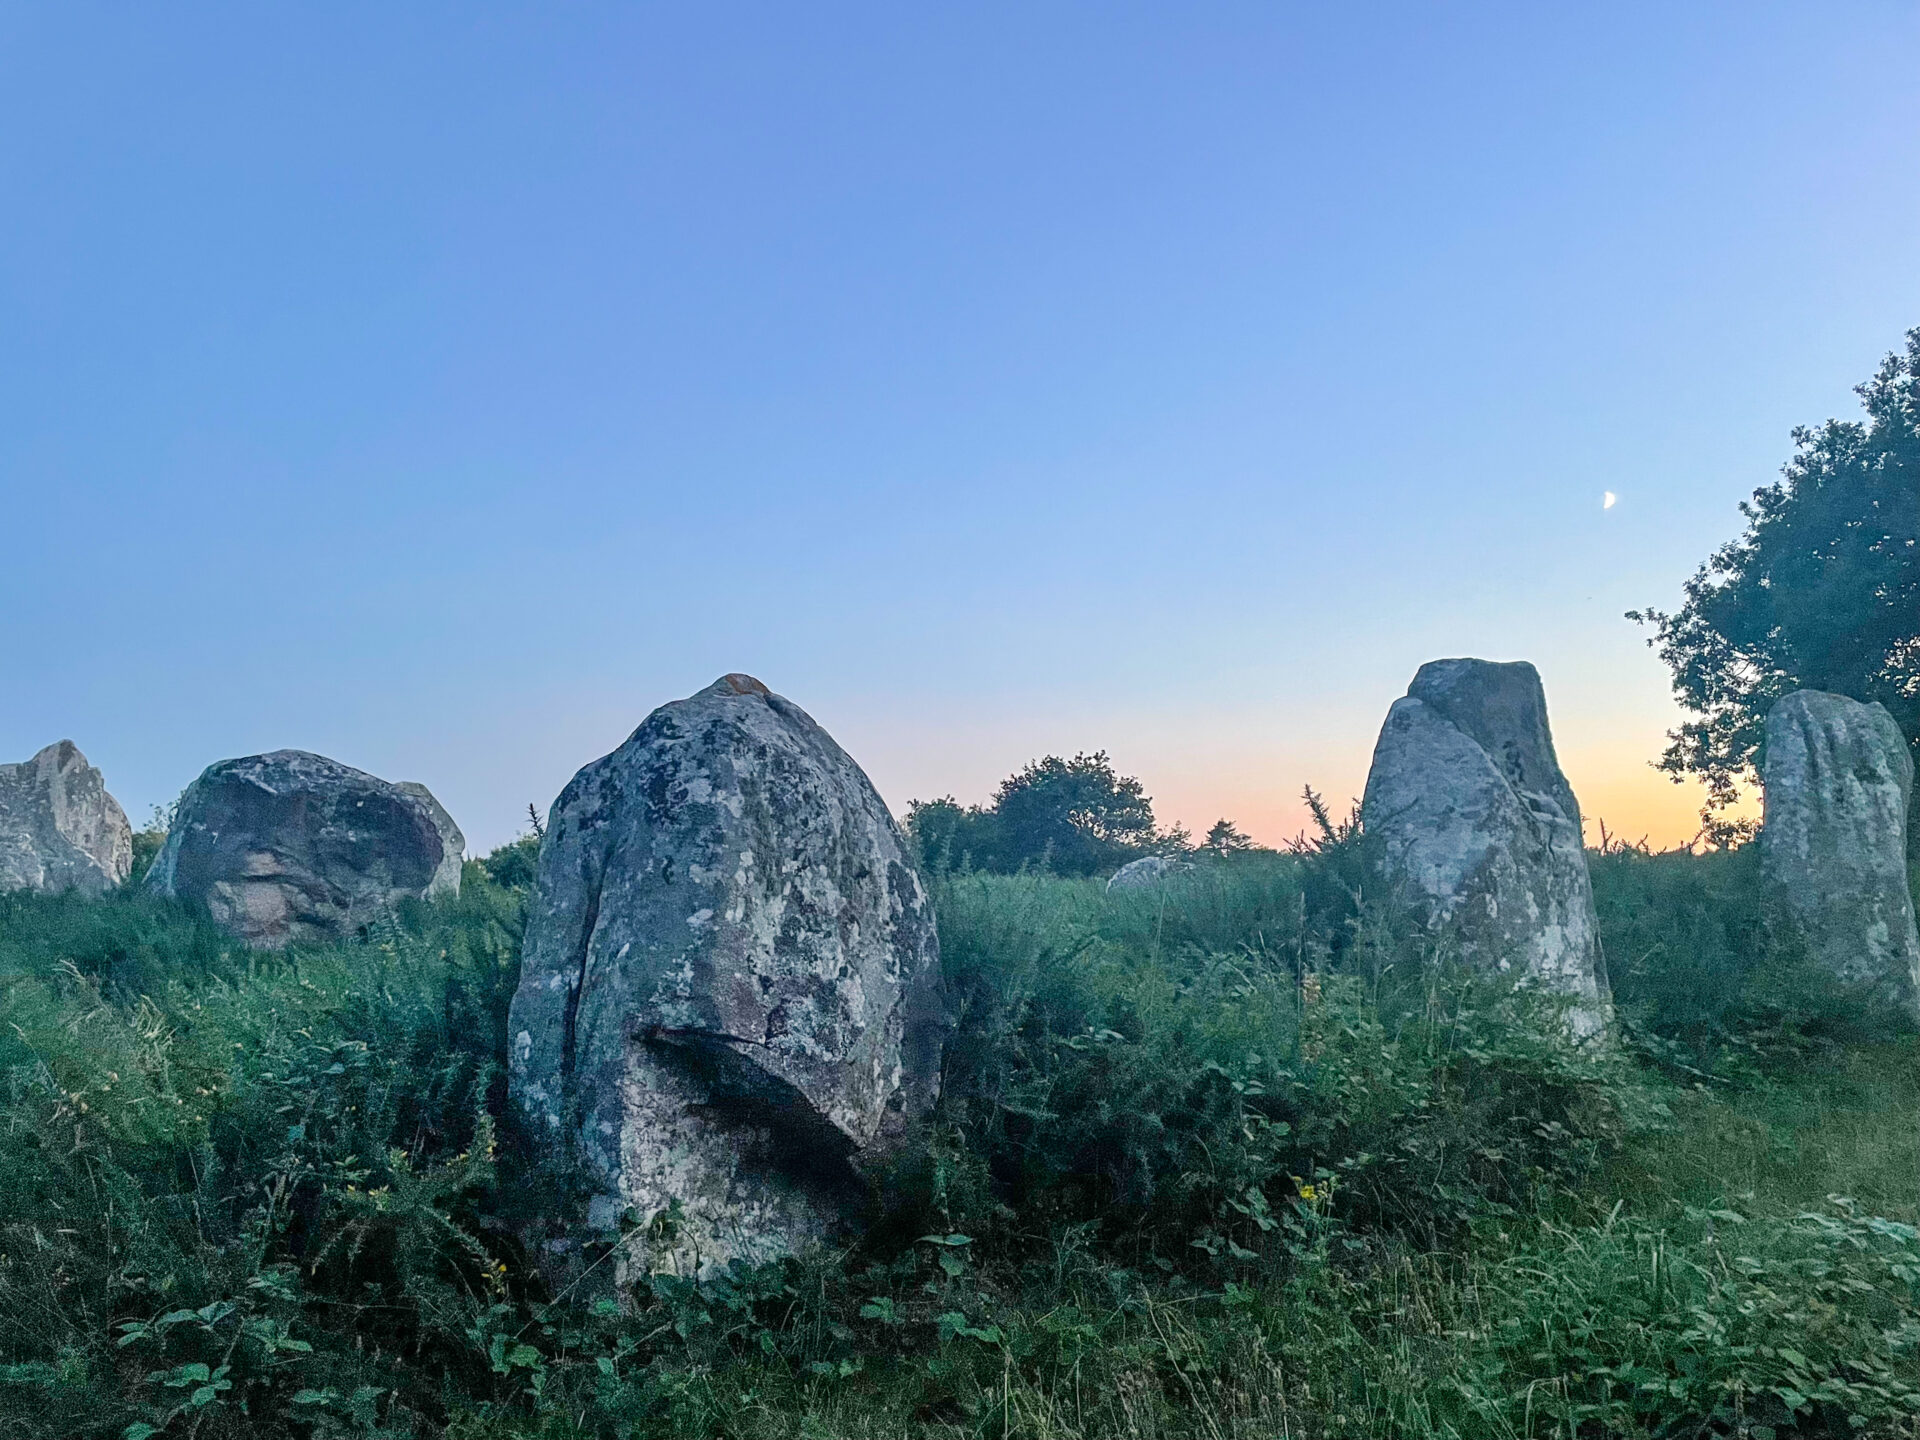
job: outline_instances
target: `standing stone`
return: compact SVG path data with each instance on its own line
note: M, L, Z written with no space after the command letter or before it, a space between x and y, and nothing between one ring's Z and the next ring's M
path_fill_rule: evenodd
M97 895L124 881L132 870L131 828L121 807L105 789L103 778L71 741L62 739L24 762L0 765L0 889L31 889L55 892L73 889Z
M1155 888L1180 872L1191 869L1190 865L1174 857L1162 856L1146 856L1123 865L1111 876L1105 888L1109 892Z
M1762 860L1771 887L1798 924L1812 959L1844 985L1866 989L1870 1003L1920 1016L1920 942L1907 870L1907 823L1914 776L1913 758L1897 723L1882 705L1805 689L1785 696L1768 713L1765 731Z
M1531 664L1449 658L1422 665L1406 695L1392 705L1375 749L1362 807L1366 834L1376 842L1390 873L1426 906L1432 924L1450 929L1467 960L1521 975L1570 999L1571 1030L1581 1039L1601 1031L1609 1020L1610 1000L1585 855L1579 806L1555 756L1540 678Z
M168 837L146 880L152 893L200 900L222 927L254 947L274 949L290 944L346 939L403 900L458 892L465 839L427 788L413 783L394 784L325 757L301 751L283 750L211 765L181 796Z
M936 1098L945 1025L934 917L899 828L862 770L804 711L749 676L735 674L654 712L618 750L581 770L558 798L549 820L509 1023L511 1095L542 1149L585 1187L588 1231L608 1236L623 1216L652 1226L621 1249L621 1275L772 1259L836 1230L858 1194L856 1161L882 1147Z

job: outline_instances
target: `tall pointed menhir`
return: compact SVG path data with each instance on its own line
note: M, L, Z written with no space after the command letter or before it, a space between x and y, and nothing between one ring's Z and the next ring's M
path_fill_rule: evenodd
M618 750L580 770L549 816L509 1027L511 1096L540 1148L584 1186L586 1233L611 1236L623 1218L648 1224L622 1253L621 1270L690 1269L783 1255L837 1228L856 1192L854 1166L936 1098L945 1023L933 912L899 828L862 770L805 712L749 676L735 674L654 712Z
M1428 907L1430 921L1451 931L1468 961L1516 973L1569 998L1571 1028L1582 1039L1606 1028L1610 1001L1585 855L1579 806L1555 756L1540 678L1531 663L1449 659L1423 664L1406 695L1392 705L1377 743L1363 801L1364 822L1391 871Z
M39 750L29 761L0 765L0 890L33 889L55 892L72 889L97 895L125 881L132 866L132 831L122 809L105 788L103 777L69 739Z

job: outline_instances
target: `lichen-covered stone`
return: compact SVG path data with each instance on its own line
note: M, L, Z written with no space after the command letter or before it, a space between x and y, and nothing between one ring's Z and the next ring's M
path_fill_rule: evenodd
M1610 1002L1582 837L1580 808L1555 756L1541 683L1532 665L1452 658L1422 665L1407 695L1393 704L1377 743L1363 801L1365 827L1389 871L1427 911L1432 923L1454 935L1464 959L1516 974L1570 999L1571 1028L1581 1038L1601 1031L1609 1020Z
M690 698L658 708L618 750L581 770L555 803L547 827L509 1027L511 1096L540 1147L584 1187L587 1232L611 1232L623 1216L650 1223L622 1248L622 1269L689 1269L784 1254L836 1229L857 1192L856 1166L935 1100L945 1025L933 913L898 827L864 773L805 712L747 675L729 675Z
M425 787L412 783L394 784L317 754L283 750L216 763L200 775L179 800L168 837L145 882L152 893L198 900L227 931L259 949L348 938L403 900L458 892L465 843L457 826Z
M1763 770L1765 805L1761 842L1763 866L1776 897L1796 919L1811 958L1843 985L1862 989L1866 1003L1920 1016L1920 944L1907 870L1907 829L1914 774L1913 757L1896 721L1882 705L1805 689L1780 699L1767 715Z
M1108 892L1154 888L1178 873L1191 869L1190 865L1174 857L1162 856L1146 856L1123 865L1109 879L1106 888Z
M0 765L0 889L30 889L55 892L73 889L97 895L124 881L132 869L131 828L121 807L105 789L103 778L70 740L61 740L24 762Z

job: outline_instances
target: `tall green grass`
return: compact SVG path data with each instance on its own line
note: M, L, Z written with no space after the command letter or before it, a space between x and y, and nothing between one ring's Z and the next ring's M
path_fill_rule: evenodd
M1839 986L1811 962L1789 918L1774 904L1762 879L1758 846L1696 854L1683 851L1656 853L1630 846L1614 845L1590 855L1596 905L1617 1003L1624 1017L1644 1034L1677 1043L1695 1060L1738 1063L1739 1052L1824 1039L1869 1044L1899 1031L1906 1022Z
M513 1229L528 1190L500 1078L529 859L521 846L471 866L459 901L414 908L364 943L264 957L238 948L186 908L138 897L0 897L0 1430L9 1437L520 1436L1157 1436L1494 1437L1915 1435L1920 1409L1920 1055L1911 1036L1860 1035L1767 998L1786 966L1732 857L1603 857L1594 876L1631 1042L1598 1052L1568 1045L1548 1003L1457 972L1442 946L1371 894L1355 835L1330 827L1317 854L1237 856L1143 893L1039 875L935 877L944 963L958 1015L939 1111L874 1176L869 1228L839 1251L695 1282L664 1276L628 1295L546 1294Z
M0 1413L23 1435L271 1433L305 1423L299 1391L380 1394L405 1410L438 1351L465 1349L474 1306L502 1289L474 1200L488 1190L501 1049L520 926L517 897L480 882L454 904L417 911L364 944L266 957L237 948L184 908L125 894L100 901L9 896L0 963L0 1343Z

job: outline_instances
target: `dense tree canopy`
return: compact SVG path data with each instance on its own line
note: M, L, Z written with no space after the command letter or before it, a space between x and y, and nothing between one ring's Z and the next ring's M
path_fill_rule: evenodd
M934 862L1007 872L1038 866L1061 874L1093 874L1162 848L1184 848L1188 838L1182 830L1160 831L1139 779L1118 775L1104 750L1067 759L1052 755L1033 762L1000 784L991 805L962 807L952 797L911 803L907 823L923 855Z
M1810 687L1883 703L1920 750L1920 328L1908 333L1906 352L1889 355L1873 379L1860 386L1866 422L1833 420L1794 432L1796 451L1779 482L1757 491L1741 508L1749 523L1744 534L1715 552L1686 585L1684 605L1676 613L1630 612L1656 629L1652 642L1673 672L1675 693L1696 717L1675 730L1659 765L1674 774L1700 774L1709 785L1708 817L1732 803L1759 757L1766 712L1781 694Z

